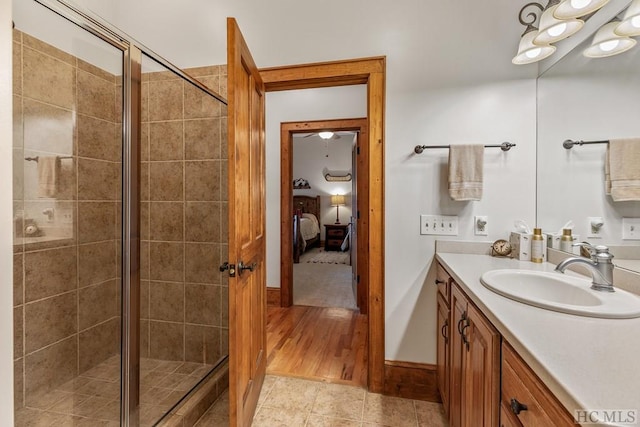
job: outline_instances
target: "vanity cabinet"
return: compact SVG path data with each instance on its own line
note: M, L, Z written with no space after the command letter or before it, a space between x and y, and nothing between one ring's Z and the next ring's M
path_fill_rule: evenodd
M573 418L557 400L548 389L509 344L505 341L502 347L502 374L501 423L502 427L554 426L558 427L567 426L575 426Z
M455 282L451 280L450 314L451 324L450 349L449 417L450 427L469 426L483 426L492 427L498 425L500 399L500 351L501 335L484 316L467 298Z
M442 266L438 264L436 285L438 286L437 298L438 316L437 380L445 411L448 415L450 427L484 426L488 427L575 426L573 418L551 392L502 336L491 323L470 300Z

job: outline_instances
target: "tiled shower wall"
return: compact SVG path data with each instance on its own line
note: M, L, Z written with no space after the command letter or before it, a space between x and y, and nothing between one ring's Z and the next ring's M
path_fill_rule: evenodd
M120 224L121 83L119 78L27 35L14 30L14 201L16 214L22 213L46 229L43 236L27 239L16 237L14 263L15 374L16 406L47 406L48 392L119 352L120 338L119 240ZM141 357L212 364L228 352L227 280L218 270L219 263L227 257L226 107L169 73L143 73L142 185ZM71 156L63 161L59 193L53 199L40 199L36 192L37 163L24 161L25 156ZM215 91L226 97L226 66L212 66L187 71ZM40 213L51 206L56 214L51 222ZM22 220L17 220L16 229L24 227Z
M212 364L228 353L227 281L217 268L227 255L227 153L226 106L169 72L142 73L142 204L141 232L142 236L141 331L141 356L156 359L174 360ZM226 66L212 66L185 70L216 92L226 96Z
M16 237L14 243L14 315L15 407L47 405L45 396L48 391L90 369L119 351L118 228L118 217L120 193L120 99L115 76L19 31L14 31L14 196ZM58 193L53 198L40 198L37 193L37 162L24 160L36 156L72 157L62 160ZM22 239L23 217L31 219L44 230L44 235ZM41 212L45 209L54 209L50 220Z

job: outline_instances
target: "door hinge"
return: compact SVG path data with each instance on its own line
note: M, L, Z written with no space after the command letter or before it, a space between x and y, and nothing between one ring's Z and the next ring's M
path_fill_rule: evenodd
M357 275L356 280L357 283L360 283L360 275Z
M357 214L357 219L360 219L360 212L358 209Z
M360 146L356 147L356 154L359 155L360 153L360 147L358 147Z

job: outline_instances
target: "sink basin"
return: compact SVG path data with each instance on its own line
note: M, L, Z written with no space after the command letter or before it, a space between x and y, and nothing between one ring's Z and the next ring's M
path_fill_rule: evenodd
M481 283L490 290L511 299L541 308L571 314L591 317L608 318L631 318L640 317L640 297L619 289L614 292L601 292L590 289L591 280L554 272L545 272L529 270L504 269L488 271L481 276Z

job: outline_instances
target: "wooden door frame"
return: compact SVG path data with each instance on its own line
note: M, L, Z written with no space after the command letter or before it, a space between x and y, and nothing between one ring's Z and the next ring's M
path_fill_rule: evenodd
M292 186L293 176L293 138L296 133L304 133L317 132L328 129L334 131L351 131L358 132L358 147L365 145L368 129L366 117L357 119L339 119L281 123L281 225L280 300L282 308L293 305L293 245L291 231L293 227L293 190ZM352 216L358 217L357 212L361 213L358 223L359 227L363 228L363 233L358 235L358 241L356 251L358 271L354 273L361 276L358 284L357 299L357 304L362 314L368 314L368 284L366 267L368 263L368 252L365 245L367 241L367 231L363 224L367 223L366 212L368 212L367 186L368 180L366 167L368 150L362 148L357 160L359 166L355 179L358 190L363 196L359 197Z
M371 392L380 393L384 390L384 287L384 121L385 103L386 57L368 58L268 68L259 70L267 92L278 91L366 84L367 92L368 141L361 148L367 151L368 160L366 168L368 175L368 188L366 192L369 203L366 228L369 239L367 247L369 262L367 266L369 295L368 302L368 388Z

